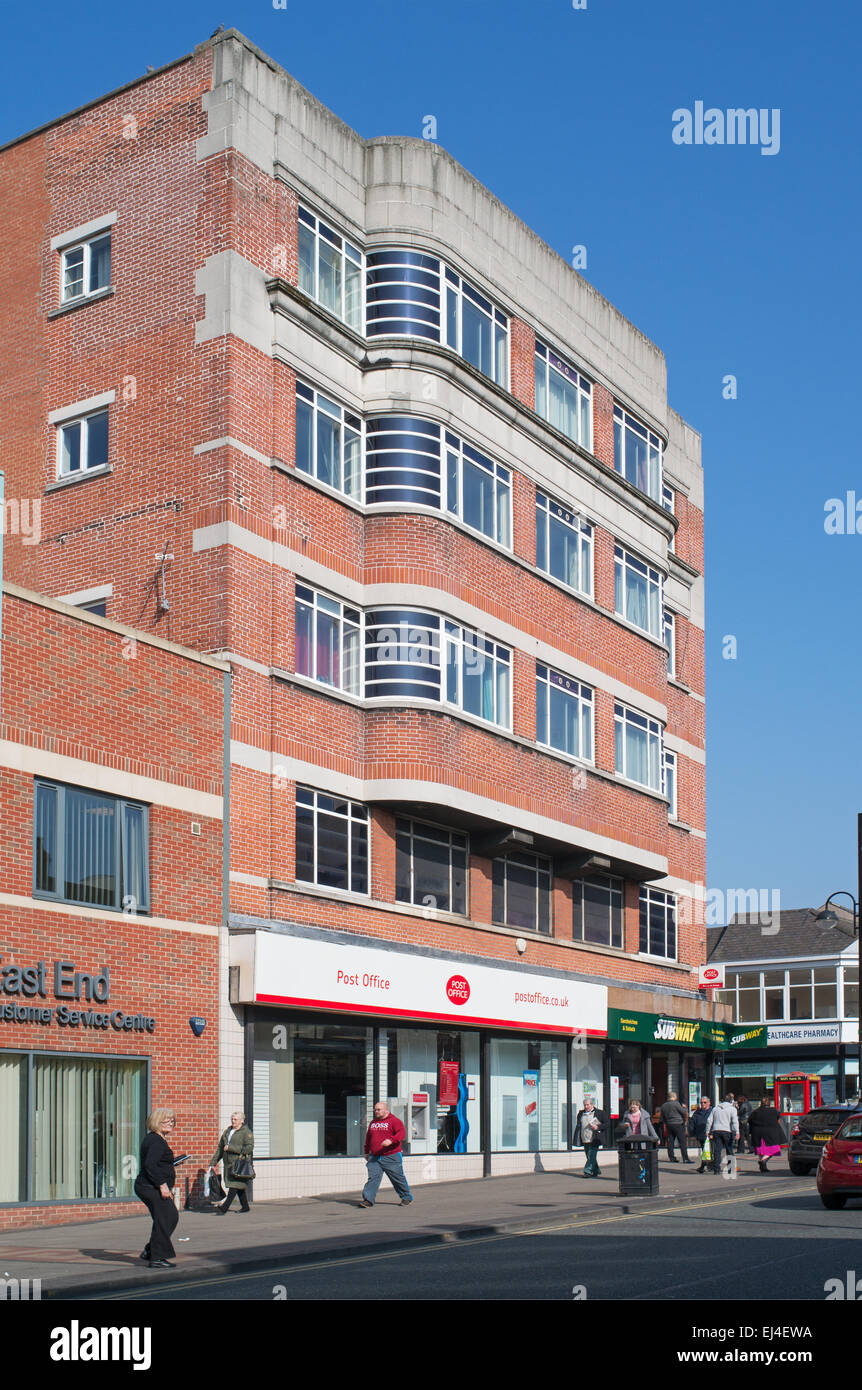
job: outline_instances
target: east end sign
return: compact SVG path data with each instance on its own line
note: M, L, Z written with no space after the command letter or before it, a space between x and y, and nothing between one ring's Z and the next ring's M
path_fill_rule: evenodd
M111 1029L118 1032L155 1032L155 1018L140 1014L129 1014L120 1009L102 1009L90 1007L73 1007L78 1004L107 1004L110 998L110 968L104 965L98 973L77 970L74 961L54 960L50 972L44 960L27 967L14 964L0 965L0 1023L25 1023L49 1026L55 1022L60 1027L99 1029ZM37 1002L48 998L49 982L53 999L60 1001L57 1005ZM22 999L27 1002L6 1002L10 997Z
M717 1051L765 1046L766 1027L745 1029L731 1025L657 1014L628 1012L610 1008L608 1012L608 1039Z

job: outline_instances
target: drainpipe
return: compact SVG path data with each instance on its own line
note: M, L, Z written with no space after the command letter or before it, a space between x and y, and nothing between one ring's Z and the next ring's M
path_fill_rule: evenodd
M2 595L3 573L3 545L5 530L5 480L4 473L0 469L0 718L2 718L2 654L3 650L2 641L3 636L2 625Z

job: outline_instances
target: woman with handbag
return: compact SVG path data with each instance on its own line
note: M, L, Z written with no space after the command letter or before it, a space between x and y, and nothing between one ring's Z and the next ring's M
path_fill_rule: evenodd
M134 1183L135 1193L148 1209L152 1219L152 1232L140 1258L152 1268L174 1268L175 1251L170 1238L179 1220L179 1214L173 1200L173 1190L176 1180L174 1164L175 1157L168 1141L173 1134L176 1124L175 1112L169 1108L158 1107L147 1117L146 1126L147 1131L141 1146L139 1171Z
M253 1146L253 1134L245 1123L244 1112L234 1112L231 1117L231 1123L221 1136L217 1150L210 1165L215 1171L224 1157L225 1185L228 1189L226 1200L214 1209L220 1214L226 1214L235 1196L239 1195L240 1209L244 1214L250 1210L246 1188L255 1175L252 1162Z
M749 1118L750 1137L759 1161L759 1169L762 1174L768 1172L768 1162L771 1157L780 1155L782 1147L788 1142L785 1134L781 1127L779 1113L772 1105L770 1097L764 1095L759 1106L753 1109Z

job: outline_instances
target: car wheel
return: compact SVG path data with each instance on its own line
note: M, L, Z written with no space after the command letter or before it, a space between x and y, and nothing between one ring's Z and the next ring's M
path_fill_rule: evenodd
M806 1176L810 1174L812 1170L812 1165L807 1163L803 1163L796 1161L789 1161L789 1168L792 1175L799 1176Z
M824 1207L829 1210L840 1210L844 1208L847 1200L845 1196L830 1194L821 1194L821 1201Z

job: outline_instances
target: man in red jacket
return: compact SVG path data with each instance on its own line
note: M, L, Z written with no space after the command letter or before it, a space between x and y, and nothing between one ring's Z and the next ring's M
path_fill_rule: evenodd
M402 1143L407 1134L401 1121L390 1113L386 1104L380 1100L374 1107L374 1119L369 1126L364 1145L368 1176L359 1205L365 1208L372 1206L385 1171L400 1198L402 1207L408 1205L414 1200L403 1172Z

